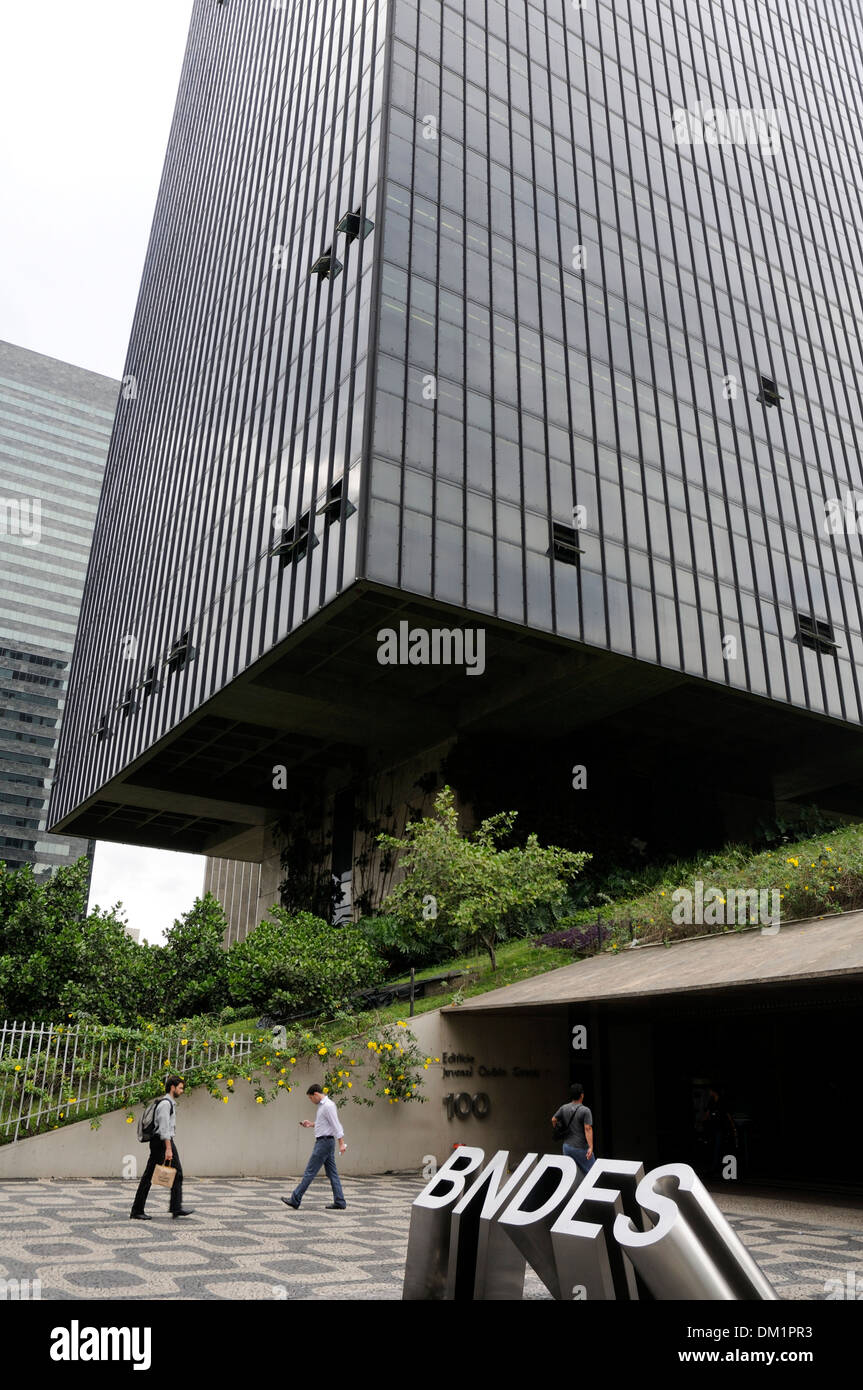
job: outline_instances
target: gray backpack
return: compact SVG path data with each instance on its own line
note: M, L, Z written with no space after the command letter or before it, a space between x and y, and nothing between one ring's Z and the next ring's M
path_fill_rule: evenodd
M147 1103L142 1115L139 1120L137 1129L139 1142L148 1143L156 1136L155 1132L155 1117L157 1106L163 1101L167 1099L173 1112L173 1102L169 1095L164 1094Z

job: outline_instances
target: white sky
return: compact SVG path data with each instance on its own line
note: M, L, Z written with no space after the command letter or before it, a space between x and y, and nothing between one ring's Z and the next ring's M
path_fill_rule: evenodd
M121 377L172 116L193 0L148 0L144 7L121 0L31 0L30 5L4 5L0 30L0 339L117 379ZM97 849L91 902L107 908L122 899L128 920L147 940L157 940L203 889L203 858L100 843Z

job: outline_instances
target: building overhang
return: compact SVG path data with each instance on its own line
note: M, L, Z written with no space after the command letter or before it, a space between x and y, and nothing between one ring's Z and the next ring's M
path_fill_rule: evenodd
M362 581L352 587L261 660L242 673L51 827L53 831L96 839L252 860L264 858L267 827L306 800L359 784L370 771L387 768L455 739L484 738L500 758L515 741L557 739L564 748L625 748L626 766L649 780L678 768L697 798L699 777L712 781L719 762L727 791L772 801L817 802L822 809L850 816L863 815L863 736L859 727L660 666ZM470 675L464 665L381 664L379 632L405 622L411 628L484 629L484 671ZM285 769L276 786L276 768Z

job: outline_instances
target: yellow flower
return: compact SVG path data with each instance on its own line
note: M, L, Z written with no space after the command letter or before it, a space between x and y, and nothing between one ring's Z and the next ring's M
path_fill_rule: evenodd
M328 1094L330 1088L325 1086L323 1089L323 1094Z
M263 1103L263 1097L259 1096L257 1097L256 1098L256 1103Z
M287 1088L288 1091L290 1092L292 1089L293 1088L289 1085Z
M338 1074L339 1077L343 1077L344 1073L343 1074L343 1070L340 1069L337 1074Z
M791 864L795 867L799 866L798 858L794 857L786 858L786 862Z
M218 1073L217 1075L217 1079L222 1079L223 1075L222 1073Z
M339 1048L335 1050L335 1056L338 1057L342 1055L343 1051L343 1049Z
M134 1123L134 1115L129 1115L126 1119L126 1123L129 1124Z
M390 1043L386 1043L385 1045L386 1049L391 1051L393 1049L393 1045Z
M441 1062L439 1057L435 1057L434 1060L437 1063Z
M232 1048L234 1048L236 1044L235 1043L234 1041L231 1041L229 1045Z
M375 1050L375 1044L373 1041L369 1041L367 1045L367 1048L371 1050Z
M280 1069L280 1072L283 1076L286 1072L286 1067L285 1069L284 1067Z
M166 1066L170 1066L170 1059L165 1059L164 1065Z
M77 1098L68 1098L68 1104L73 1104L77 1103Z
M284 1086L285 1084L284 1082L280 1080L278 1083L278 1086Z
M385 1095L389 1095L390 1093L389 1088L385 1088L384 1093Z
M352 1082L348 1082L347 1084L349 1088L352 1088Z
M318 1055L323 1056L327 1055L328 1050L324 1045L318 1049Z
M400 1020L397 1021L397 1026L399 1026L404 1028L408 1027L406 1023Z
M234 1083L233 1079L228 1079L227 1084L230 1087L232 1087Z
M20 1064L17 1064L14 1069L15 1071L19 1071L22 1069Z
M351 1066L356 1066L357 1064L356 1060L355 1059L351 1059Z
M181 1043L182 1046L186 1046L188 1042L188 1039L183 1039L182 1038Z
M228 1096L224 1096L223 1099L224 1103L228 1103L229 1098Z
M296 1058L291 1056L290 1061L291 1065L296 1063Z

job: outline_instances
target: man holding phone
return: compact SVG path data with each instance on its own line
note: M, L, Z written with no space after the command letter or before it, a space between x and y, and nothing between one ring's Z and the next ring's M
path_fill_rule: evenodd
M315 1139L312 1153L301 1180L289 1198L281 1197L284 1204L294 1210L298 1210L303 1194L323 1165L332 1186L333 1203L328 1205L327 1210L346 1210L346 1203L335 1160L335 1144L338 1140L340 1155L346 1152L343 1129L339 1121L337 1106L324 1094L321 1086L314 1084L307 1089L307 1096L317 1108L316 1120L303 1120L299 1122L304 1129L314 1125Z

